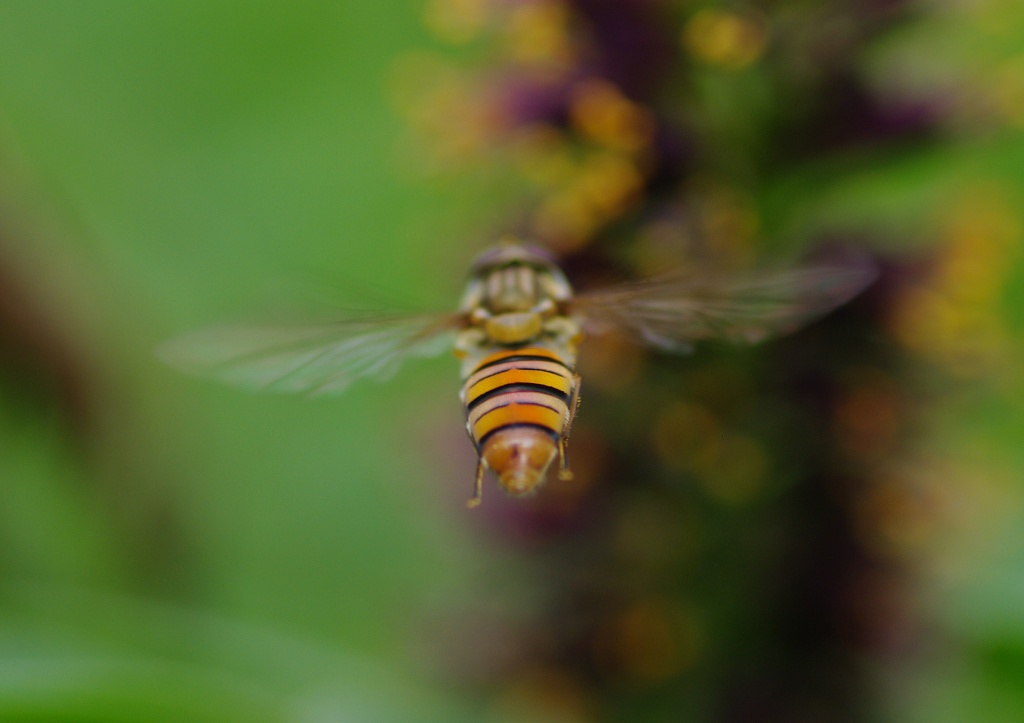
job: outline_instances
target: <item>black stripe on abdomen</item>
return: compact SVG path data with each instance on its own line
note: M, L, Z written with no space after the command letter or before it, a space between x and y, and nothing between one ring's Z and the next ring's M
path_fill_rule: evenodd
M482 449L485 446L486 442L499 433L514 429L533 429L542 431L549 436L552 440L556 441L560 438L558 432L544 425L528 423L514 422L502 426L490 431L476 442L478 449Z
M466 406L467 412L471 411L482 403L486 401L502 394L524 391L529 391L542 393L560 400L567 405L569 401L569 395L564 393L557 389L546 385L535 383L510 383L486 392L475 399Z

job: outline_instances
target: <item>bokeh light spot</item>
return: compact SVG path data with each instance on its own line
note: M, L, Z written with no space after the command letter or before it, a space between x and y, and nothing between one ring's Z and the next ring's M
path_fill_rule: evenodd
M653 118L648 110L628 99L614 84L602 79L590 79L579 84L573 89L570 99L570 118L574 128L583 136L609 148L635 153L646 147L653 136L654 126Z
M707 465L701 472L700 480L708 494L720 502L732 505L741 505L750 502L763 490L768 466L768 456L762 444L756 439L743 435L730 434L723 436L719 453L712 459L701 457L696 458Z
M767 44L767 32L764 23L752 16L716 9L705 9L695 13L685 26L683 33L683 45L693 56L710 64L733 70L741 69L754 63L765 51Z
M595 658L601 669L625 685L642 687L660 683L682 674L695 664L700 654L700 641L699 628L693 614L677 602L665 598L652 596L638 601L610 618L595 639Z
M464 44L476 39L481 33L489 19L491 8L491 0L430 0L424 10L424 22L427 28L441 40L454 44Z
M556 0L531 0L515 4L505 21L505 52L512 61L529 67L537 71L552 73L563 71L568 67L574 55L569 30L570 13L565 4Z
M880 376L880 372L868 373L866 379L856 384L840 399L835 412L838 439L846 451L853 457L876 457L893 450L903 427L903 414L904 400L893 380Z
M485 719L497 723L509 723L513 721L558 721L566 723L583 723L593 720L590 701L583 683L570 673L557 668L538 665L520 673L498 695Z
M659 461L668 468L681 471L696 467L708 469L719 460L723 442L721 424L708 409L696 404L680 401L673 401L655 417L652 435L655 453Z

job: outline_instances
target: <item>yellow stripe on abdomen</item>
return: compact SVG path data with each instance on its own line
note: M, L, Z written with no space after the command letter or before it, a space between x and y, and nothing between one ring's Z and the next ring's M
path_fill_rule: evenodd
M468 388L465 395L465 402L468 406L483 395L508 385L519 384L530 384L549 388L564 395L568 395L571 389L571 381L567 376L548 371L514 368L499 372L480 380Z
M490 433L505 427L516 425L528 425L542 427L550 431L554 436L560 436L564 430L565 420L565 414L548 407L535 404L510 404L494 408L482 416L472 427L472 435L478 444Z
M554 361L541 360L532 358L524 359L520 359L508 361L498 360L473 372L464 383L465 387L470 388L479 381L496 374L511 369L526 369L536 371L545 371L569 378L570 374L564 364Z
M564 416L568 417L568 405L559 397L551 393L540 391L520 391L512 390L495 395L473 406L473 408L468 410L468 421L470 425L474 425L484 416L496 408L513 404L532 404L550 408Z

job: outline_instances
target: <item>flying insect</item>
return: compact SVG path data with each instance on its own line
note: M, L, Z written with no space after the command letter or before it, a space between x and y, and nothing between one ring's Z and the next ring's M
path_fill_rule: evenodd
M417 315L378 315L350 314L325 323L290 325L233 325L200 330L165 343L157 352L164 361L182 370L251 389L320 395L341 393L360 377L387 378L410 357L435 355L449 348L461 362L461 400L466 416L466 429L479 455L470 507L480 504L485 471L490 469L512 497L531 495L541 486L557 456L559 478L571 478L565 450L579 401L581 378L575 371L579 345L585 335L621 332L655 349L675 353L689 352L695 342L712 339L751 344L793 330L850 300L875 278L871 265L819 265L733 276L681 271L576 294L555 260L542 250L508 238L477 257L456 313Z

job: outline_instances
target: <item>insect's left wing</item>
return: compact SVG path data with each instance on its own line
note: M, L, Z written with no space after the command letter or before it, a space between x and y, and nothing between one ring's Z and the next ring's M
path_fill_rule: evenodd
M871 283L877 273L872 265L862 262L845 266L812 266L782 271L764 271L737 277L704 273L672 274L625 284L577 296L572 305L572 312L580 317L589 333L617 330L624 331L654 347L673 352L689 352L693 342L711 339L753 344L772 336L792 331L848 301Z
M367 377L386 378L393 374L405 359L415 356L432 356L452 347L454 333L462 326L462 315L369 316L353 315L328 322L311 324L239 325L216 327L190 333L164 343L157 350L158 357L170 365L192 374L214 378L234 385L262 391L320 394L342 393L355 379Z

